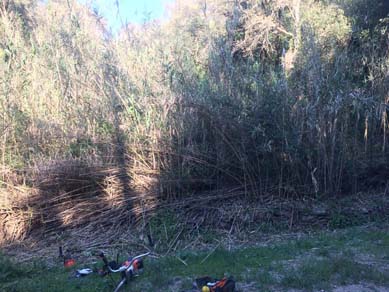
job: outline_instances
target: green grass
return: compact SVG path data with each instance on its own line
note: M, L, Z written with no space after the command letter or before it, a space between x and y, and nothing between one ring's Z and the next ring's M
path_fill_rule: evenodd
M305 236L299 239L283 241L265 246L254 246L230 251L220 248L212 252L180 251L165 257L147 259L145 273L133 282L129 291L179 291L191 288L192 281L197 277L205 275L220 277L227 275L234 276L238 283L252 283L255 287L253 291L277 291L293 288L309 291L317 289L329 289L333 285L343 285L359 283L370 283L382 286L389 286L389 274L383 270L379 263L389 259L389 233L385 229L355 227L340 231L332 232L327 231ZM64 269L60 265L50 268L43 264L35 263L22 270L3 255L0 259L0 287L5 291L112 291L113 285L109 277L104 278L94 275L79 279L71 276L73 271ZM361 256L367 256L374 262L365 263L360 261ZM378 264L373 264L376 259Z
M285 287L308 289L329 289L332 283L343 285L362 282L362 281L381 285L384 284L389 284L389 277L375 269L365 264L358 263L345 256L338 256L333 258L317 259L313 258L305 259L297 268L293 268L291 271L285 273L286 275L281 284Z

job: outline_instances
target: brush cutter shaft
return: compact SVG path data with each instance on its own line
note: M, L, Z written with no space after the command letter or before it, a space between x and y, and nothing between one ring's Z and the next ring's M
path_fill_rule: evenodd
M123 278L119 283L114 291L114 292L118 292L125 284L126 282L126 278Z

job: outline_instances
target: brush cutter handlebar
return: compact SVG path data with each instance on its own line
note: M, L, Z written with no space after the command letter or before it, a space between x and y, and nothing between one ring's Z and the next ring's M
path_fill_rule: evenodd
M99 256L101 257L108 270L113 273L115 273L127 271L127 272L131 271L132 268L133 270L133 265L137 260L147 256L151 253L149 252L133 257L130 262L123 265L116 269L110 265L104 253L102 251Z

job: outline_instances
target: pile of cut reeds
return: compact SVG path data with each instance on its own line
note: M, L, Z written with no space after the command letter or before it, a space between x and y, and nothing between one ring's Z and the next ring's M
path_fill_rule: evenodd
M94 230L113 227L118 227L124 224L130 225L138 222L156 206L157 196L156 191L143 189L142 192L133 185L130 178L123 179L122 176L128 176L121 168L110 166L96 165L79 160L66 160L62 161L56 161L40 166L28 171L28 179L24 185L4 183L0 191L0 226L1 233L0 245L24 239L29 235L39 235L56 233L81 227Z

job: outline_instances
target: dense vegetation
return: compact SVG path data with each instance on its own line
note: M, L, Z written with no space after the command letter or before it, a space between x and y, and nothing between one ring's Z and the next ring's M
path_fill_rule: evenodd
M380 0L263 0L231 1L209 0L176 1L170 9L170 16L167 20L146 22L142 25L125 24L117 34L111 34L104 19L92 8L73 0L61 1L5 0L0 3L0 199L4 216L15 213L14 192L40 186L55 166L63 171L69 164L73 176L75 167L88 174L88 188L91 184L90 173L97 173L91 185L113 196L108 190L116 181L125 196L121 203L127 202L133 190L156 193L159 201L185 198L191 193L237 188L242 196L253 200L269 193L281 196L309 196L332 195L386 186L388 170L389 41L389 1ZM62 189L66 194L85 191L85 185L76 184ZM60 179L56 176L49 192L53 196L52 186L58 186ZM114 171L103 178L101 169ZM18 210L26 216L32 210L25 208Z

